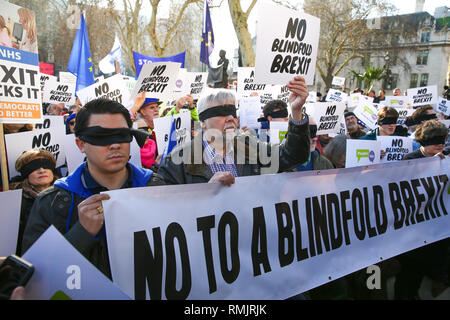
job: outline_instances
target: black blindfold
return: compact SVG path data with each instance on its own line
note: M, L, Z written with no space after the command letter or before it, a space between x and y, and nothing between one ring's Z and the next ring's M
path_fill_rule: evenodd
M49 169L53 171L55 170L55 166L53 162L48 159L44 158L39 158L31 161L27 164L21 168L20 172L22 177L25 178L29 176L32 172L41 168L45 169Z
M385 118L380 118L377 123L378 123L379 126L384 125L398 124L397 123L398 118L394 117L387 117Z
M210 118L220 116L226 116L231 115L235 118L237 118L236 111L236 106L231 104L226 104L228 105L222 105L209 108L205 110L199 114L199 119L200 121L204 121Z
M317 125L309 125L310 139L311 137L311 139L316 137L317 135L317 127L318 129Z
M143 131L134 129L126 128L105 128L98 126L93 126L85 129L78 134L78 138L90 144L98 146L105 146L117 143L130 143L134 137L141 149L145 144L146 140L150 135Z
M436 145L445 145L445 142L447 137L445 136L436 136L432 138L431 139L423 140L420 144L425 147L425 146Z

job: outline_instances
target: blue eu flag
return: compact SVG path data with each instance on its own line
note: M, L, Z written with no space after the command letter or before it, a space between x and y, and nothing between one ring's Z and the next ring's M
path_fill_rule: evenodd
M93 84L94 84L94 74L93 65L89 43L87 30L85 20L83 15L81 15L80 27L76 35L72 49L70 58L67 70L73 74L77 76L76 91L80 90Z
M205 8L203 26L200 57L200 61L209 66L210 66L209 62L209 58L214 48L214 37L211 20L209 9L209 7L206 0L205 1Z

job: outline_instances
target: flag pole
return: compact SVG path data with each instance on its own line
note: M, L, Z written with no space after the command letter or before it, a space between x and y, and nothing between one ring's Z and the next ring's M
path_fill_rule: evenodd
M0 155L2 179L3 187L3 191L8 191L9 189L8 171L7 167L6 152L4 136L4 132L3 123L0 123L0 151L1 157Z

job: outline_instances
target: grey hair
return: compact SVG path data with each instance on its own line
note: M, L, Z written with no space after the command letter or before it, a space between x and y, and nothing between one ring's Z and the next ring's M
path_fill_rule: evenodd
M346 146L348 137L345 135L340 134L333 138L327 145L324 150L324 154L332 163L336 163L343 156L341 155L346 155Z
M231 90L219 89L211 90L206 91L206 94L202 95L199 99L197 103L198 115L204 111L211 106L216 105L220 105L232 101L235 106L236 104L236 98L235 93Z

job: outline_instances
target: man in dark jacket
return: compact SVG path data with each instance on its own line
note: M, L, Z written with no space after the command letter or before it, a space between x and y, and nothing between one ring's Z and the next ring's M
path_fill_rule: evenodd
M308 96L308 90L302 77L296 77L287 85L291 93L289 100L291 107L291 113L286 141L282 146L268 144L259 140L252 134L235 135L238 125L238 120L236 114L236 99L234 94L228 91L219 90L200 99L197 105L203 133L195 137L189 144L179 146L163 159L158 172L168 184L183 184L213 182L220 182L225 185L232 185L236 177L255 175L263 173L271 173L284 172L307 161L309 156L309 134L308 117L302 113L302 108Z
M77 250L81 253L94 265L107 276L111 278L107 249L102 202L108 200L109 196L100 192L118 189L163 184L162 180L150 170L138 168L128 162L130 153L130 143L134 137L141 146L145 143L148 133L131 129L132 124L128 110L119 103L105 99L97 99L86 104L77 114L75 130L76 144L86 156L87 161L82 164L71 174L67 177L57 180L52 187L40 194L32 207L29 220L25 229L22 249L24 253L52 223Z

